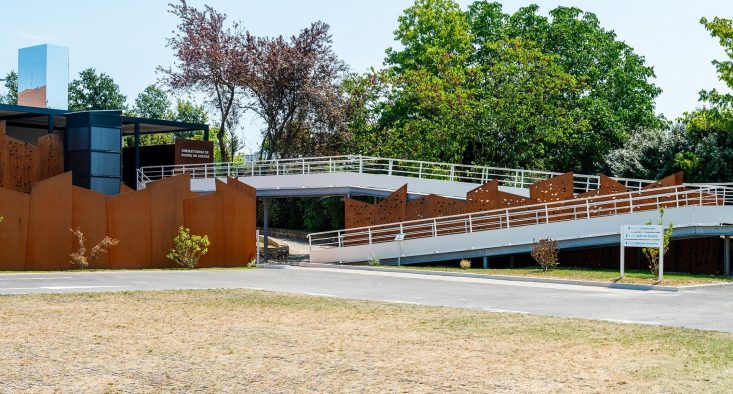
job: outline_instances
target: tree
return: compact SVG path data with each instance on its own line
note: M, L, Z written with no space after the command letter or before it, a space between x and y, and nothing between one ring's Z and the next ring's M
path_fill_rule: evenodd
M149 85L136 97L132 111L135 116L156 119L172 119L173 115L171 111L171 102L166 93L166 92L154 85Z
M198 105L192 102L185 100L177 99L173 117L177 121L189 123L208 124L208 115L203 105ZM175 133L176 138L185 138L190 139L198 137L203 137L203 131L187 131L185 132L179 132Z
M692 131L707 133L714 132L733 132L733 93L721 93L717 89L700 91L700 101L706 105L702 108L684 115L683 120ZM725 83L728 88L733 89L733 20L715 17L712 21L703 17L700 21L710 33L711 36L718 39L729 60L713 60L712 63L715 67L720 80Z
M733 179L733 133L724 131L702 132L688 129L684 123L676 123L666 128L639 130L622 147L611 151L606 158L606 163L614 176L648 179L659 179L678 171L684 171L686 180L690 182L727 182Z
M570 97L583 89L584 85L560 66L555 55L546 55L529 42L513 39L491 43L485 46L495 54L479 67L481 73L479 98L483 108L475 136L468 145L473 149L464 156L474 163L498 165L515 168L519 167L558 170L579 170L583 167L578 163L578 152L583 150L591 129L590 120Z
M576 170L583 166L578 164L577 151L583 148L591 127L589 117L577 107L575 97L581 95L586 86L583 81L565 70L557 55L544 53L532 40L520 37L511 37L502 30L487 28L498 23L472 24L471 13L464 13L453 0L419 0L399 18L400 24L394 35L403 47L399 50L387 49L386 70L349 81L349 128L359 152L416 159L559 170ZM353 109L354 103L361 103L377 116ZM510 19L499 12L499 20Z
M252 37L235 21L230 27L225 26L227 16L208 6L201 10L188 6L185 0L181 0L179 4L171 4L170 12L179 18L180 22L173 37L168 39L168 47L172 49L177 60L173 68L157 68L164 75L163 82L173 90L180 91L196 90L206 94L219 115L218 126L216 134L222 161L229 161L230 155L226 145L227 123L232 115L232 109L239 104L250 70L249 57L247 53L247 46Z
M477 90L473 83L477 70L468 66L471 50L471 37L468 24L457 4L451 0L418 0L399 17L399 24L394 37L402 46L401 50L388 49L385 64L389 67L380 75L384 84L385 97L376 99L385 103L376 106L380 111L377 130L377 144L364 152L391 156L440 161L463 161L464 152L474 132L481 106L477 102Z
M4 104L17 105L18 95L18 77L17 73L13 69L2 79L4 82L4 86L7 91L4 96L0 95L0 104Z
M467 13L477 50L474 58L477 63L488 63L495 53L488 44L507 39L518 39L534 43L542 53L555 56L554 61L566 72L582 84L583 89L577 89L568 96L572 108L580 109L590 125L583 137L584 141L574 147L577 165L569 168L552 168L556 170L573 170L587 172L603 170L603 158L609 150L620 147L634 129L663 127L663 121L655 114L654 101L662 91L649 80L655 77L653 68L646 65L644 58L623 42L618 40L614 32L603 28L595 15L572 7L558 7L550 11L550 18L538 14L539 8L536 4L521 8L512 15L503 13L501 4L477 1L470 5Z
M251 41L249 47L251 57L252 73L246 87L251 98L246 107L259 115L265 122L261 155L269 159L275 156L282 157L325 153L333 143L332 139L343 129L341 109L340 85L346 71L346 65L334 54L328 24L315 22L293 37L257 38Z
M80 72L79 77L69 84L69 110L74 111L103 110L126 110L126 96L121 93L119 87L110 76L104 73L97 74L95 68L89 68Z

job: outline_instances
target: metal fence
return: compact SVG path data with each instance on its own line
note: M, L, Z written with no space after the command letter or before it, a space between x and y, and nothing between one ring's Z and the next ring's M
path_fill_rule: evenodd
M703 186L690 188L690 186L673 186L647 190L621 193L508 208L472 213L416 220L309 234L309 244L313 247L337 248L395 241L397 236L405 240L512 228L516 227L623 214L667 208L674 208L690 206L712 206L733 205L733 188L721 186Z
M148 166L138 169L138 183L142 189L146 183L156 180L184 173L188 173L193 179L224 177L234 177L312 174L344 172L412 177L416 178L482 184L496 178L501 186L527 188L532 184L562 174L555 172L503 168L484 166L455 164L352 155L339 156L249 161L238 163L217 163L193 165ZM574 174L574 192L580 193L599 188L599 177L595 175ZM613 178L631 190L638 190L655 181L629 178Z

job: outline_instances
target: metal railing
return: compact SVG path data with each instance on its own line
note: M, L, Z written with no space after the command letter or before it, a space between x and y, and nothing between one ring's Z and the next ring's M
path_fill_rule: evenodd
M238 177L307 174L345 172L399 176L448 181L483 184L493 179L497 179L501 186L527 188L532 184L562 174L555 172L504 168L484 166L455 164L353 155L339 156L249 161L238 163L217 163L193 165L148 166L138 169L138 183L142 189L146 183L156 180L184 173L188 173L194 179L222 177ZM574 192L580 193L599 188L599 177L595 175L574 174ZM612 178L632 190L638 190L655 181L629 178Z
M654 210L661 208L675 208L689 206L712 206L733 205L733 187L701 186L695 189L683 186L672 186L662 188L605 195L593 197L560 201L456 215L439 217L309 234L309 246L313 247L338 248L395 241L397 235L401 234L402 239L406 240L511 228L524 226L608 216Z

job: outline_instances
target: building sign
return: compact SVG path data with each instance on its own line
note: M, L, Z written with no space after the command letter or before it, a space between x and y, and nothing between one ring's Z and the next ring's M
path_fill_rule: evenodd
M663 246L663 242L664 232L662 226L656 225L622 225L621 238L622 246L627 247L650 247L659 248Z
M664 228L660 225L621 225L620 244L620 276L623 280L625 273L625 247L659 248L659 274L658 278L660 282L663 280L664 262Z
M213 162L213 142L209 141L187 140L181 139L177 139L175 143L175 165L186 164L205 164Z

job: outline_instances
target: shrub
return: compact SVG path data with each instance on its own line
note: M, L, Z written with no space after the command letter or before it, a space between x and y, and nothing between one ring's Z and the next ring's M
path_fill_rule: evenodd
M467 270L471 268L471 260L469 259L463 259L459 261L460 267L460 268L464 270Z
M255 259L253 259L249 261L247 265L248 268L252 268L257 266L257 260Z
M543 269L545 271L552 270L559 264L558 257L558 253L555 241L549 238L543 238L533 244L531 255Z
M372 255L368 260L368 265L371 266L380 266L381 264L381 263L378 257L375 256L377 255Z
M642 251L649 262L649 268L652 275L657 276L659 275L659 254L660 250L657 248L643 248ZM664 229L663 238L663 252L665 255L668 250L671 237L673 230L673 224L671 221L668 226ZM663 225L664 208L663 207L659 209L660 216L658 221L658 225ZM645 223L647 225L651 225L652 221L650 220Z
M87 256L86 241L84 233L78 228L76 229L70 229L70 231L77 239L78 249L70 254L70 263L82 270L86 268L91 264L96 264L102 256L108 252L111 247L117 245L119 241L108 236L107 236L91 249L91 252Z
M178 233L174 239L174 245L167 255L167 258L179 265L190 269L197 268L199 260L201 256L208 252L208 248L210 243L207 235L200 236L190 234L190 230L181 226Z

